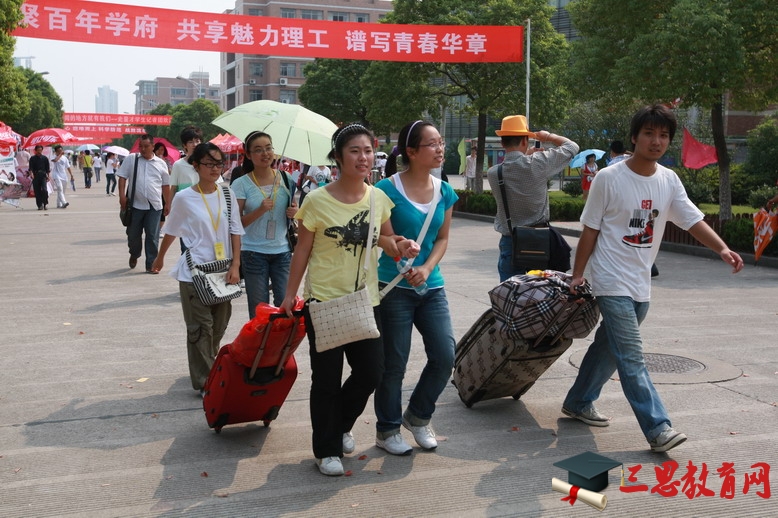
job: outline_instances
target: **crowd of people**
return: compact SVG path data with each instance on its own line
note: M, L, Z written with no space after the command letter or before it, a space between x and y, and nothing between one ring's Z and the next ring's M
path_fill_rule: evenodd
M179 283L192 387L201 394L233 311L231 300L208 306L201 302L193 284L191 264L225 261L227 284L245 283L248 318L253 318L259 303L272 303L291 315L301 288L311 367L310 413L314 462L323 475L343 475L343 456L355 451L354 425L374 393L376 446L392 455L405 456L413 451L401 432L405 427L421 450L435 450L438 444L432 424L438 398L448 383L454 364L456 343L440 263L448 248L453 206L458 198L452 187L439 178L446 148L444 139L432 123L416 119L401 129L395 148L381 164L387 177L372 185L376 156L374 133L359 123L344 125L332 135L331 165L305 165L277 158L271 135L256 130L245 138L243 163L231 168L227 156L212 143L203 143L200 129L187 126L180 135L185 156L171 165L150 135L141 135L139 151L118 164L112 153L106 157L106 194L113 176L118 177L120 207L133 210L126 232L131 269L145 251L146 273L159 274L172 244L179 239L181 252L170 272ZM635 113L630 128L631 154L620 141L612 143L607 167L599 170L587 156L587 202L581 218L583 228L572 271L571 291L583 283L586 266L603 317L560 412L591 426L608 426L610 420L595 407L603 384L616 373L651 451L664 452L686 441L686 435L675 430L643 361L639 327L648 310L651 266L660 246L657 236L670 220L713 250L737 273L744 263L704 222L702 214L689 200L676 174L658 163L675 135L676 119L664 105L650 105ZM549 219L548 179L557 174L580 149L571 139L546 131L531 132L523 115L506 116L497 134L505 151L504 160L486 172L493 191L504 190L506 197L495 196L497 207L494 228L500 236L497 272L501 281L521 273L512 267L512 225L547 226ZM311 301L329 301L355 291L366 285L380 336L319 351L308 305ZM57 193L57 206L67 207L67 185L74 180L71 163L59 145L50 166L38 147L29 161L38 207L45 211L48 202L43 184L51 180ZM408 397L403 397L414 328L421 336L427 360ZM469 186L475 175L475 147L464 168ZM296 246L287 238L290 220L298 222ZM86 152L82 168L97 169ZM412 264L398 273L398 262L403 259ZM160 246L160 219L166 217ZM344 359L350 369L343 380Z

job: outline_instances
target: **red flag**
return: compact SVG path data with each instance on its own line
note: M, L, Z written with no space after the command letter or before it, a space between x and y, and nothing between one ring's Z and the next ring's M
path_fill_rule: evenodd
M682 162L685 167L692 169L699 169L707 165L718 162L717 152L714 146L703 144L695 139L688 130L684 128L683 142L682 147Z

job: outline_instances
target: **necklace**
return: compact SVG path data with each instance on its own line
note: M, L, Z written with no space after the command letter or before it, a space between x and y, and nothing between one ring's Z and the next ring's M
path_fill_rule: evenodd
M210 207L200 186L198 182L197 189L200 193L203 201L205 205L211 221L214 231L218 233L218 229L220 224L221 210L221 205L220 196L217 188L215 192L217 193L217 206L218 204L217 216L215 220L210 208Z

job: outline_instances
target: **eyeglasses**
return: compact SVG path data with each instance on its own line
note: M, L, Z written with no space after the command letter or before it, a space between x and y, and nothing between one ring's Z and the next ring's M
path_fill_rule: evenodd
M199 162L199 165L213 170L223 170L225 166L225 162Z
M274 153L274 149L271 145L270 147L262 148L255 148L251 150L250 151L251 154L263 154L265 153L272 154Z
M434 150L441 149L445 149L446 145L445 141L440 141L438 142L431 143L425 144L420 144L419 147L427 147Z

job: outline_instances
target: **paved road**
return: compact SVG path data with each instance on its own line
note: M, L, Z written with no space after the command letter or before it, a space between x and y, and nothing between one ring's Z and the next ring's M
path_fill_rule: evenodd
M750 266L736 276L717 260L661 252L657 262L662 274L654 280L652 309L642 329L648 353L674 359L653 371L675 427L689 435L688 442L666 455L650 454L617 382L606 384L598 407L613 418L610 427L594 429L561 416L559 409L589 339L578 340L520 401L502 399L464 408L452 386L445 390L433 422L442 440L437 452L392 458L374 446L374 413L370 407L354 429L358 450L343 461L352 476L332 479L319 474L311 459L308 409L309 363L305 343L297 355L301 374L279 418L268 429L256 424L226 427L219 436L207 429L200 402L189 384L177 282L165 275L153 276L128 268L124 232L118 221L118 198L105 198L100 185L69 195L70 208L38 212L32 200L23 200L23 210L0 206L0 258L4 267L0 291L5 316L0 333L0 515L10 517L85 516L601 516L580 502L571 507L551 490L551 477L566 478L552 463L585 451L595 451L631 466L642 464L637 480L653 488L659 482L654 468L673 458L681 466L672 478L680 480L690 462L701 470L704 462L714 496L689 499L683 494L666 498L651 492L620 493L618 469L611 471L606 512L613 516L775 516L775 497L760 499L756 485L743 495L745 475L756 462L778 467L778 356L775 293L778 271ZM464 334L488 304L487 292L497 281L495 270L497 237L489 223L455 218L450 248L442 264L457 338ZM723 483L716 470L728 461L734 463L736 492L732 501L718 496ZM408 394L423 365L422 343L417 335L405 389ZM237 299L227 337L234 337L247 317L245 299Z

